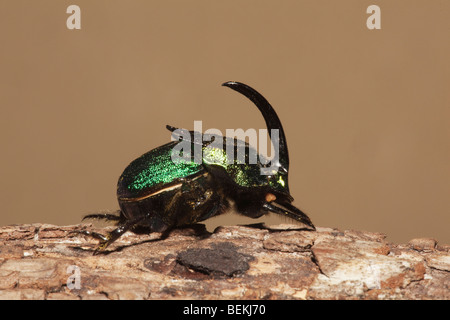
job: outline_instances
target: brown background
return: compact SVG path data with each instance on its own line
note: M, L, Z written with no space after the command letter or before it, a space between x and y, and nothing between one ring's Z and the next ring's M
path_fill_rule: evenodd
M385 232L391 241L406 241L414 237L428 236L450 244L450 166L450 78L450 1L248 1L80 1L28 1L8 0L0 2L0 134L0 198L1 206L0 225L39 222L75 225L85 213L117 209L115 191L118 177L131 160L170 139L166 124L192 129L194 120L203 120L203 128L265 128L264 122L258 111L248 100L220 84L231 79L248 83L266 96L277 111L284 125L291 154L290 186L296 205L308 212L315 225ZM366 9L371 3L381 6L382 29L371 31L366 28ZM80 5L82 12L81 30L68 30L66 8L72 4ZM244 223L232 214L209 221L209 225ZM270 223L282 221L272 217L258 220Z

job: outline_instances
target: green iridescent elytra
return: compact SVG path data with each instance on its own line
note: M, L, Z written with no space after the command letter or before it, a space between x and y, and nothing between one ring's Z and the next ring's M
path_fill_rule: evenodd
M144 154L129 164L129 165L124 171L119 179L118 188L118 195L122 198L137 198L146 195L162 185L169 185L176 182L179 179L184 179L190 176L200 173L204 171L203 165L192 162L179 161L173 162L171 156L174 146L179 142L171 142L150 151Z
M254 150L245 142L245 162L234 160L229 162L226 145L218 148L210 137L199 142L194 139L194 132L190 131L190 138L171 142L147 152L129 164L120 176L117 187L117 196L120 208L119 215L103 214L92 214L85 217L113 221L117 222L117 228L105 236L98 233L86 231L80 232L100 239L100 244L95 252L103 250L128 230L144 227L150 232L159 232L166 233L174 228L199 222L232 210L248 217L257 218L270 212L293 219L301 223L309 230L316 230L308 216L292 204L293 198L290 193L288 184L289 158L285 133L276 112L265 98L254 89L244 84L236 82L227 82L222 84L242 94L255 104L263 116L273 145L278 147L278 160L269 165L259 157L255 163L248 161L249 155ZM193 150L201 146L202 153L201 161L194 161L194 157L186 156L187 160L173 158L174 148L187 141L187 149ZM231 144L235 155L241 143L235 139ZM176 128L167 126L176 140Z
M175 146L180 142L175 141L154 149L144 154L129 164L119 179L118 188L118 192L119 198L125 198L129 199L142 197L157 190L163 186L167 188L174 184L178 183L191 177L203 174L209 171L223 170L226 177L232 180L239 186L248 188L269 186L281 192L286 192L286 186L282 171L277 170L270 176L261 175L260 170L263 166L259 160L256 164L248 164L248 153L257 152L244 141L247 158L241 165L236 158L229 164L225 145L221 148L216 148L206 145L202 147L203 160L201 164L195 163L193 158L192 161L175 160L171 157Z

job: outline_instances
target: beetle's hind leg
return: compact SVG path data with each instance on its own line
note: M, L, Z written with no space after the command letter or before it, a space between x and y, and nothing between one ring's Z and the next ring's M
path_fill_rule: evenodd
M80 234L94 238L100 240L100 245L94 252L95 255L99 249L101 250L103 249L100 249L102 245L103 244L108 242L110 238L109 235L104 235L96 232L85 230L74 230L69 233L69 235L72 234Z
M118 227L104 236L97 233L89 234L95 238L100 240L99 246L95 250L94 254L105 250L108 246L119 238L127 231L134 227L147 217L143 216L132 220L128 220L122 223L120 223Z
M90 219L99 220L111 221L115 221L118 223L122 222L125 220L121 211L119 210L115 212L120 214L120 215L108 213L89 214L85 216L84 216L82 220Z
M99 233L86 230L73 230L75 231L72 231L68 234L80 234L92 237L99 240L103 241L107 241L108 239L108 237L103 235Z
M106 214L91 214L84 217L83 219L100 219L118 221L118 227L105 235L96 232L85 230L75 230L70 232L69 234L80 234L84 235L100 240L99 245L95 250L94 255L101 251L104 251L109 245L115 241L120 237L127 231L133 228L145 219L147 218L147 214L138 218L130 220L125 219L122 214L120 216L104 213Z

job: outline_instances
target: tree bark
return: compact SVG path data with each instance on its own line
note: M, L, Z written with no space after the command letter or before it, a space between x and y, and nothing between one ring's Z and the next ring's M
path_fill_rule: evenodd
M407 244L394 244L386 242L384 234L359 231L318 228L316 232L302 230L293 225L283 225L268 227L262 225L230 226L219 227L213 233L207 232L203 224L175 230L162 240L161 234L139 234L128 232L104 251L94 256L97 241L90 237L70 232L80 230L96 231L104 234L110 227L100 229L88 224L69 226L59 226L44 224L29 224L0 227L0 299L450 299L450 246L437 244L433 239L413 239Z

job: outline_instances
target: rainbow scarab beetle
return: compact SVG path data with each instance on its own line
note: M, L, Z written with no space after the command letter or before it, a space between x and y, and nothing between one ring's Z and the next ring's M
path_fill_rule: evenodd
M250 99L258 108L264 117L269 134L272 140L271 130L278 130L279 157L272 174L261 174L261 169L269 167L259 160L253 164L234 161L230 163L220 160L226 157L226 147L218 149L211 147L211 143L195 142L194 137L189 140L193 148L200 143L204 157L199 161L174 161L172 156L175 149L182 139L165 144L146 153L130 163L119 178L117 189L117 195L120 208L119 215L107 214L88 214L82 219L102 219L116 222L117 228L106 235L87 231L79 232L99 239L100 243L96 251L102 251L127 231L140 227L146 227L151 232L165 232L177 227L193 224L224 213L232 209L241 214L253 218L257 218L267 213L272 212L294 219L304 224L308 230L316 230L308 216L291 204L294 198L290 195L288 183L289 157L285 134L281 123L275 111L266 99L254 89L242 83L236 82L227 82L222 85L228 87ZM234 147L244 144L247 156L253 149L245 142L234 139ZM167 125L173 136L177 129ZM193 137L196 132L190 131L189 134Z

